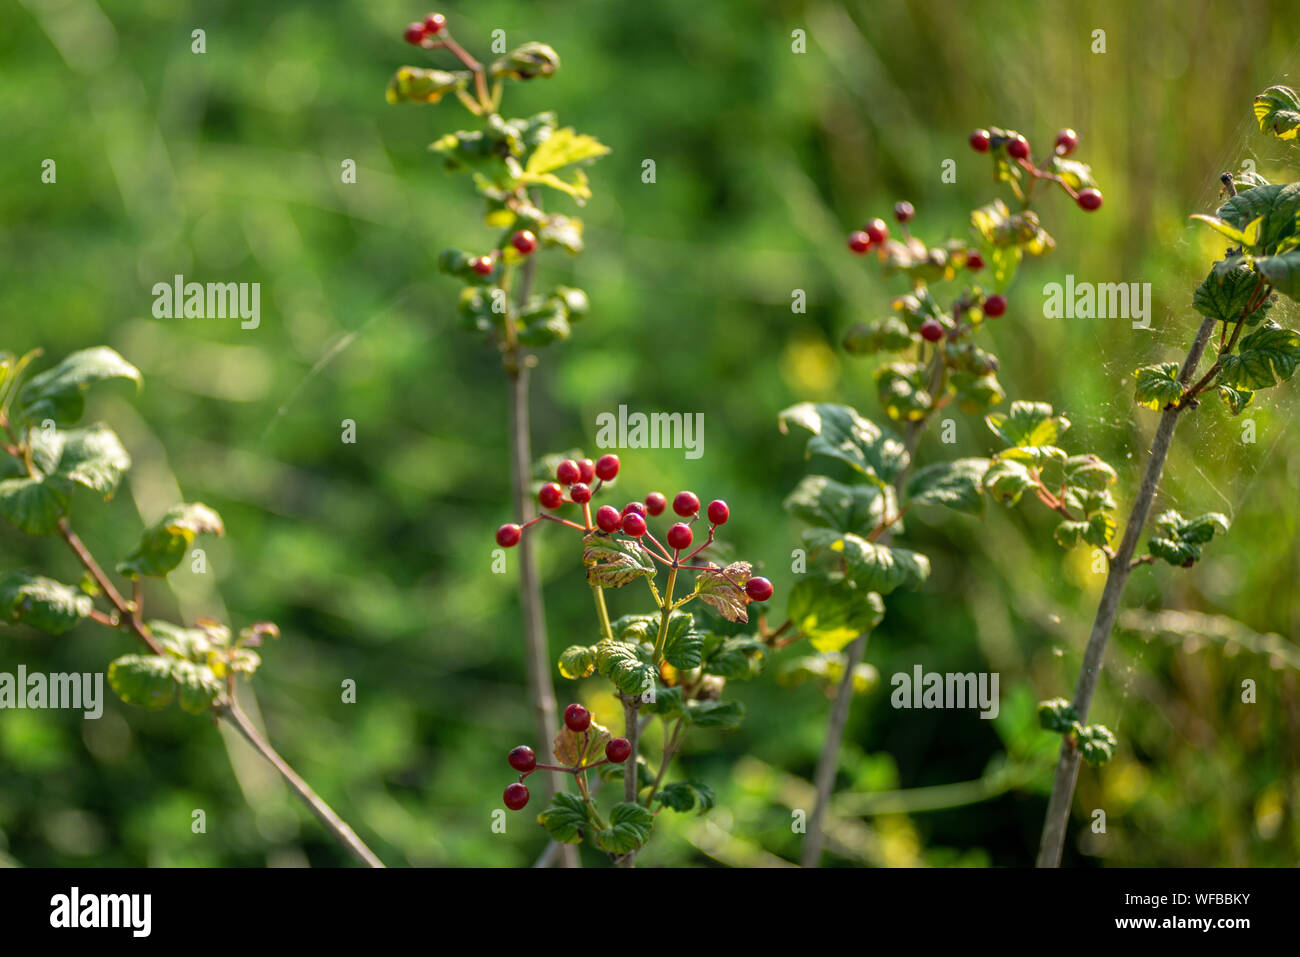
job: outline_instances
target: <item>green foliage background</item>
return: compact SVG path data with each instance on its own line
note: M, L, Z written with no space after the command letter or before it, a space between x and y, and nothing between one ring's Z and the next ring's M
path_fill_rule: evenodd
M491 530L508 519L507 392L495 358L454 326L455 282L435 273L437 251L486 239L473 193L425 152L429 141L462 123L460 106L390 108L382 94L394 67L427 59L401 42L401 27L425 10L396 0L227 4L140 0L0 0L0 184L0 347L63 353L106 342L146 373L142 396L105 387L90 410L118 430L137 461L128 488L106 509L81 500L79 527L96 552L116 559L179 493L221 511L230 536L209 546L210 576L179 571L147 596L156 612L281 624L254 687L273 742L391 865L527 865L545 844L529 813L510 817L506 835L489 828L509 774L504 755L529 734L514 575L490 574ZM869 365L837 348L850 321L881 315L900 290L845 252L843 235L903 197L916 203L919 235L965 234L967 211L997 194L964 138L977 125L1015 126L1041 146L1063 125L1077 128L1107 201L1095 216L1052 202L1043 215L1060 248L1023 268L992 338L1010 396L1046 400L1070 413L1079 439L1119 467L1124 513L1155 417L1131 403L1133 368L1180 356L1196 325L1190 293L1222 246L1185 218L1215 205L1218 173L1252 157L1266 176L1295 179L1296 147L1266 141L1249 121L1251 96L1296 67L1290 3L1197 3L711 2L521 4L488 0L443 8L462 44L485 54L490 31L552 43L564 60L558 76L507 91L514 116L549 108L614 149L592 169L586 254L571 267L594 307L569 344L547 353L534 385L537 454L590 444L597 413L618 408L705 413L705 456L688 463L678 450L623 454L627 497L687 487L732 504L726 538L775 580L780 608L796 533L779 504L804 471L801 439L776 434L776 412L801 399L845 400L876 417ZM1107 834L1071 833L1067 864L1294 865L1300 845L1300 706L1297 702L1299 436L1294 383L1254 410L1256 444L1213 402L1180 429L1160 502L1233 514L1234 527L1193 570L1141 569L1129 589L1129 606L1204 611L1283 638L1272 656L1211 639L1119 638L1093 711L1122 741L1111 766L1082 770L1076 809L1106 809ZM1100 584L1085 557L1052 544L1050 516L992 509L986 521L922 514L908 533L935 561L922 592L895 595L867 654L885 680L854 705L831 861L870 865L1027 864L1036 845L1056 736L1035 730L1033 702L1070 692ZM346 859L258 759L227 745L210 720L110 703L98 723L60 712L0 712L0 855L20 865L331 865ZM718 789L719 808L705 817L662 815L640 864L765 865L798 858L789 807L803 807L828 704L814 685L781 690L770 676L736 689L750 716L739 733L693 736L681 766ZM1003 716L891 709L887 676L919 663L929 670L1000 672ZM1069 273L1081 281L1152 283L1153 331L1136 333L1122 320L1043 320L1041 286ZM180 272L189 280L261 282L263 324L151 318L151 286ZM128 642L86 624L57 640L15 628L0 633L0 671L103 670ZM594 617L569 536L539 535L552 651L594 639ZM71 555L0 528L0 568L33 567L76 581ZM561 701L584 699L604 724L621 724L598 679L574 689L557 677ZM979 422L959 418L957 454L986 454L990 439ZM40 184L43 159L57 160L57 185ZM1239 703L1245 678L1258 683L1258 704ZM807 291L808 314L791 314L793 289ZM357 422L357 444L340 443L341 420ZM358 163L357 184L339 182L344 158ZM357 704L339 702L343 679L356 680ZM194 28L206 30L207 54L189 52ZM791 53L793 29L807 30L807 53ZM1093 29L1106 30L1107 53L1090 53ZM657 183L641 183L643 159L656 160ZM921 459L955 454L928 438ZM196 808L207 812L207 834L190 833ZM947 158L957 161L957 183L939 181Z

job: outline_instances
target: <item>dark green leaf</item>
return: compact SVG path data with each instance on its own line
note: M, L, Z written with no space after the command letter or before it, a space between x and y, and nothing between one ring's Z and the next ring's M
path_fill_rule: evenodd
M821 475L810 475L804 477L784 502L784 507L795 516L811 525L830 528L840 532L863 534L872 530L884 521L887 513L893 515L897 510L892 504L892 488L870 484L846 485Z
M131 578L165 576L179 564L188 548L200 533L224 535L224 526L220 517L215 511L200 503L186 503L172 508L156 523L143 533L140 544L117 568L120 573Z
M11 572L0 578L0 622L7 624L17 622L50 634L57 635L66 632L91 613L93 606L92 598L78 589L44 577L18 572Z
M913 504L929 504L942 505L955 510L983 516L985 503L982 491L982 482L991 462L983 458L967 458L933 464L918 471L907 484L907 494Z
M687 712L691 723L698 728L716 728L724 730L734 730L742 723L744 716L744 708L739 702L711 700L701 701L692 700L687 703Z
M1287 140L1295 139L1300 131L1300 99L1294 91L1284 86L1271 86L1255 97L1254 104L1254 113L1262 132L1269 133L1280 139Z
M933 397L928 389L928 378L925 369L916 364L899 362L880 367L874 374L879 401L891 419L902 421L916 421L924 417L933 406Z
M1217 216L1239 230L1245 231L1253 221L1262 218L1258 240L1253 246L1259 253L1266 254L1273 252L1281 241L1295 234L1297 213L1300 209L1300 184L1261 186L1239 194L1231 198L1218 209Z
M107 676L110 685L118 696L126 703L152 709L164 708L175 697L176 687L171 668L171 659L154 655L125 655L110 663Z
M824 549L842 560L846 576L862 591L886 594L900 587L917 588L929 577L930 566L928 558L917 552L871 542L853 534L842 534L823 529L809 529L803 536L813 549Z
M0 481L0 515L17 526L24 533L30 535L51 535L57 530L59 520L65 513L69 504L69 495L61 486L41 479L26 477Z
M568 844L579 844L583 841L584 831L592 825L587 806L580 796L564 791L555 793L550 805L538 815L538 821L556 842Z
M139 385L142 379L139 371L112 349L101 346L73 353L53 368L31 378L20 391L16 420L37 423L50 419L60 426L72 425L83 416L85 402L84 393L93 383L114 378L128 379Z
M1294 300L1300 300L1300 249L1293 249L1277 255L1257 258L1255 262L1255 269L1278 291ZM1255 311L1251 325L1267 311L1267 305Z
M620 641L602 641L597 646L596 670L602 675L610 679L620 691L627 695L643 695L654 690L656 671L652 665L643 660L636 647Z
M1019 462L1005 459L998 459L992 462L983 479L984 488L1000 500L1012 505L1016 504L1024 493L1035 488L1037 484L1027 466Z
M1259 288L1259 275L1241 259L1233 260L1230 268L1214 268L1196 290L1193 299L1193 307L1203 315L1227 322L1235 322L1241 319L1246 308L1254 298ZM1247 319L1248 324L1255 324L1264 316L1272 302L1267 301L1256 308Z
M895 437L847 406L828 404L803 403L784 410L779 417L780 430L786 433L791 424L805 429L813 434L807 445L807 455L820 454L841 460L880 485L889 484L909 463L908 454L902 443Z
M90 489L106 499L111 498L118 486L122 476L131 467L131 460L115 433L100 424L87 429L73 430L63 433L63 448L55 476Z
M872 354L878 352L896 352L910 347L914 341L914 335L905 322L894 316L887 317L867 323L858 322L853 325L845 335L843 342L845 350L851 354L857 355Z
M808 576L794 584L787 599L787 613L795 628L807 636L818 651L838 651L858 637L872 631L884 617L884 603L879 593L861 591L849 581L834 581L821 576Z
M668 622L663 652L665 658L672 666L681 670L691 670L701 665L704 634L695 629L694 618L689 612L679 610L671 613Z
M655 801L675 811L683 813L697 809L702 814L713 808L717 802L712 788L702 783L694 781L682 781L665 784L655 795Z
M1142 367L1135 370L1135 398L1138 403L1156 411L1176 402L1183 396L1184 388L1179 379L1179 365L1173 361L1160 364Z
M1235 354L1222 356L1219 380L1224 385L1251 390L1270 387L1291 377L1300 361L1300 334L1268 322L1241 339Z
M558 662L558 668L563 677L573 680L587 677L594 672L596 657L596 648L592 646L573 645L566 649L561 655Z
M611 809L609 820L609 828L599 831L596 836L596 842L603 850L616 855L625 855L642 847L648 839L654 820L653 814L647 809L638 804L630 802L620 802Z

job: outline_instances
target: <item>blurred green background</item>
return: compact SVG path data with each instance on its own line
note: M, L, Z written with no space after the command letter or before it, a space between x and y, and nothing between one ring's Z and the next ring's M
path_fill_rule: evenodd
M490 574L492 529L510 518L506 387L494 355L455 325L456 284L434 268L441 247L479 248L490 236L467 179L444 172L425 146L464 122L460 105L391 108L382 93L396 66L429 62L400 39L404 24L428 11L396 0L238 4L139 0L0 0L0 290L0 348L48 355L109 343L146 373L145 391L97 390L89 414L117 428L137 462L128 486L108 508L80 502L81 534L104 557L122 556L147 521L180 496L218 508L230 534L207 545L211 575L180 570L147 594L155 613L278 622L284 631L253 684L261 716L280 751L391 865L527 865L546 844L528 812L493 834L509 747L529 739L515 576ZM710 2L524 4L486 0L442 8L461 43L485 57L491 31L554 44L564 62L555 78L507 89L508 116L548 109L614 149L592 168L585 255L541 267L587 288L594 308L568 344L545 352L534 382L534 452L591 446L597 413L618 408L705 413L704 457L687 462L679 451L626 452L619 484L632 496L687 487L731 502L726 538L784 589L797 532L780 503L806 470L800 438L777 434L776 412L804 398L847 402L876 418L871 362L846 356L837 344L849 322L881 316L901 287L845 252L844 234L906 197L917 206L916 233L932 241L965 234L969 210L999 195L965 140L974 126L1015 126L1037 146L1072 125L1107 197L1101 213L1084 215L1058 195L1041 210L1059 249L1023 268L991 340L1009 396L1049 400L1073 419L1072 447L1096 449L1119 467L1124 514L1156 418L1131 403L1133 367L1181 355L1195 327L1189 295L1222 246L1186 218L1215 206L1218 174L1251 158L1267 178L1295 179L1296 150L1261 137L1250 118L1251 97L1269 83L1297 83L1292 4L1106 0L1096 3ZM1067 865L1295 865L1300 847L1300 706L1297 702L1300 442L1294 384L1259 397L1254 445L1214 401L1181 427L1158 505L1229 512L1235 527L1193 570L1143 569L1132 578L1127 630L1114 642L1093 715L1122 739L1114 764L1081 773ZM1070 693L1100 585L1083 551L1061 552L1046 514L994 508L983 522L934 514L911 519L907 539L933 556L934 576L921 592L895 595L867 653L884 682L853 705L827 862L852 865L1027 865L1036 847L1056 738L1034 726L1034 701ZM110 702L98 723L63 712L0 712L0 853L21 865L335 865L347 860L270 771L204 719ZM818 687L781 688L770 674L734 689L749 711L741 731L691 737L681 767L717 788L720 807L704 817L663 815L641 865L776 865L799 857L789 809L804 806L829 702ZM929 670L1000 672L1003 714L991 723L968 712L891 710L887 676L919 663ZM1041 287L1070 273L1080 281L1152 283L1152 330L1135 332L1124 321L1043 319ZM151 318L151 286L180 272L192 281L260 281L263 324ZM128 643L86 625L57 640L17 628L0 631L0 671L102 670ZM567 535L538 535L552 651L595 637L591 603ZM74 563L57 542L29 540L0 528L0 568L33 567L75 581ZM598 680L557 690L621 727ZM1150 612L1204 612L1201 632L1151 633ZM958 454L990 450L982 423L960 417ZM1093 807L1107 810L1106 835L1083 826ZM1240 703L1242 680L1257 682L1258 704ZM45 158L57 161L57 184L40 183ZM195 808L207 811L207 834L190 833ZM191 53L191 30L206 30L206 54ZM340 442L342 420L356 421L357 444ZM794 289L807 292L808 314L791 313ZM954 454L929 436L920 457ZM339 181L343 160L356 160L357 183ZM357 703L340 702L343 680L357 681ZM642 160L656 160L656 183L642 183ZM806 30L806 53L791 52L793 30ZM952 158L958 181L941 183L941 163ZM616 593L612 612L642 610Z

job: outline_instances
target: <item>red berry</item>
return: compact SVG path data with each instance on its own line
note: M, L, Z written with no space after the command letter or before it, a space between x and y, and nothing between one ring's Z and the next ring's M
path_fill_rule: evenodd
M1030 154L1030 146L1026 138L1023 135L1017 134L1007 143L1007 150L1009 155L1016 159L1027 159Z
M774 590L772 584L768 579L760 577L756 577L751 579L746 583L745 590L747 595L752 601L764 602L771 598Z
M522 531L520 526L516 524L503 524L498 529L496 533L496 540L499 545L503 547L512 547L518 544L521 538Z
M566 707L564 714L564 720L567 727L575 733L580 733L588 729L592 720L590 712L585 707L578 703L572 703Z
M1055 150L1059 155L1064 156L1070 153L1077 147L1079 140L1078 134L1072 129L1066 128L1058 132L1055 142Z
M596 518L596 522L599 528L608 533L612 533L621 527L622 521L622 517L619 512L615 507L608 505L603 505L597 511Z
M611 739L607 744L605 750L606 757L610 762L618 764L624 763L630 756L632 748L629 740L625 738L620 737Z
M413 45L420 45L425 38L426 32L424 24L419 22L412 22L405 30L403 34L405 41Z
M624 533L632 537L637 538L645 534L647 527L644 517L636 512L629 512L622 516L622 529Z
M444 29L446 21L444 15L437 13L431 13L425 19L423 23L424 28L430 35L436 35Z
M524 745L516 747L509 752L508 761L511 767L522 773L526 773L535 769L537 762L533 749Z
M981 255L977 252L972 252L967 256L966 267L973 271L977 271L984 268L985 264Z
M650 516L657 516L664 512L667 505L666 497L662 493L656 492L652 492L647 495L645 499L645 504Z
M589 484L594 480L596 472L594 463L589 459L583 459L578 461L579 471L579 481Z
M984 129L976 129L970 136L969 141L972 148L981 153L987 153L990 147L991 139L991 135L989 131Z
M871 240L865 231L855 231L849 235L847 242L848 248L855 253L860 254L865 254L871 249Z
M592 491L590 487L584 483L578 482L570 486L570 497L572 501L578 504L584 504L590 501L592 497Z
M606 454L597 461L595 468L596 475L603 481L611 481L617 476L620 466L620 461L617 455L613 454Z
M621 514L625 516L630 513L635 513L644 518L647 513L646 507L643 503L633 501L624 506Z
M563 491L560 485L552 482L543 485L540 490L538 495L539 501L543 507L550 509L558 509L563 503Z
M1001 316L1006 312L1007 306L1007 301L1005 297L999 294L994 294L986 299L983 305L983 310L984 314L991 318L996 318Z
M894 205L894 214L897 221L901 223L905 223L912 219L915 214L914 206L909 202L904 201L900 201Z
M483 256L474 259L471 263L471 269L477 274L483 276L488 276L493 272L494 268L493 260L487 256Z
M721 500L714 500L708 505L707 514L710 522L715 525L721 525L727 523L729 516L729 508L725 501Z
M565 459L560 462L556 470L556 477L560 484L566 486L572 485L581 480L581 471L579 465L573 460Z
M511 810L520 810L527 805L530 796L528 788L524 784L516 782L507 786L503 794L504 804Z
M872 243L882 243L887 239L889 234L887 225L883 219L877 218L872 220L864 227L867 235Z
M924 321L920 327L920 333L923 339L932 343L938 342L944 335L944 329L941 323L931 317Z
M1083 189L1079 192L1076 200L1078 205L1086 211L1094 211L1101 207L1103 200L1102 192L1092 187Z
M518 252L524 255L529 255L537 248L537 238L530 230L518 230L511 236L511 244Z
M693 534L689 526L683 523L677 523L669 528L667 535L667 541L670 546L678 551L689 547L693 539Z
M683 517L689 517L698 514L700 506L699 498L691 491L682 491L677 494L673 501L673 509L676 514Z

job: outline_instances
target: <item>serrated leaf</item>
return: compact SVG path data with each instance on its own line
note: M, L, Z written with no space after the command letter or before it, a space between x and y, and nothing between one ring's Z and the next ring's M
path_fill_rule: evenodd
M1012 403L1007 413L994 413L985 417L985 422L993 433L1010 448L1027 448L1052 446L1071 425L1065 416L1055 414L1052 406L1046 403L1016 400Z
M534 174L546 173L576 163L593 160L608 154L611 150L594 137L587 134L579 134L571 127L565 127L554 131L540 143L528 158L525 168L526 172Z
M906 492L912 503L940 505L962 512L983 516L985 505L983 494L983 479L991 463L989 459L979 458L966 458L933 464L918 471L908 483Z
M1235 322L1241 319L1245 310L1257 293L1259 285L1259 274L1241 259L1234 259L1224 268L1213 268L1196 290L1193 297L1193 307L1203 315L1227 322ZM1258 323L1270 308L1271 302L1267 300L1257 308L1245 320L1252 325Z
M869 532L882 523L888 514L893 514L898 510L892 504L892 488L869 484L846 485L824 476L807 475L782 503L787 511L811 525L833 529L837 531L861 534Z
M561 790L553 796L551 804L538 815L538 822L556 842L567 844L578 844L582 842L585 830L592 826L587 806L580 796Z
M207 666L199 665L189 661L176 660L171 663L171 671L178 689L178 703L183 710L192 714L200 714L209 709L222 690L222 683Z
M806 453L810 457L817 454L839 459L881 486L891 483L909 463L909 456L901 441L848 406L819 403L802 403L781 412L777 423L784 434L792 424L811 432L813 437L807 443Z
M1255 97L1253 105L1254 114L1262 131L1283 140L1295 139L1300 131L1300 99L1294 91L1284 86L1271 86Z
M1255 269L1278 291L1295 300L1300 300L1300 249L1293 249L1276 255L1256 258L1254 262ZM1262 316L1266 309L1262 308L1256 311L1255 316Z
M524 44L507 53L492 63L489 72L493 78L511 78L517 80L528 80L539 76L548 77L554 74L560 66L560 59L553 48L546 44L533 41Z
M1155 519L1156 533L1148 540L1148 551L1156 557L1176 566L1187 566L1201 559L1202 546L1210 541L1216 533L1226 533L1229 527L1228 518L1220 513L1207 513L1192 519L1185 519L1177 510L1168 510Z
M1239 415L1250 403L1253 398L1253 391L1234 388L1220 383L1217 390L1232 415Z
M1270 323L1261 326L1241 339L1236 353L1221 357L1219 380L1224 385L1251 390L1270 387L1291 377L1300 361L1300 333Z
M620 802L611 809L609 820L609 828L599 831L596 836L596 842L603 850L616 855L624 855L640 849L647 841L654 822L654 816L649 810L636 803L628 802Z
M114 691L124 702L154 710L163 708L175 698L176 686L171 669L171 659L154 655L125 655L110 663L107 675L108 681Z
M149 621L147 627L158 645L167 653L177 658L195 662L206 662L211 651L220 645L220 632L213 633L202 628L187 628L162 620Z
M1134 373L1135 379L1135 400L1140 404L1150 409L1158 411L1178 401L1184 393L1184 387L1179 380L1179 365L1173 361L1138 368Z
M725 568L709 563L709 570L698 573L695 584L696 593L701 600L713 608L727 621L744 623L748 622L747 609L747 599L743 588L752 575L752 566L747 562L742 561L729 564ZM670 663L683 668L670 658ZM696 665L686 665L688 669Z
M1065 733L1071 731L1079 720L1079 715L1070 702L1062 698L1058 698L1040 702L1037 707L1037 714L1040 725L1043 729L1060 733Z
M702 814L713 808L716 803L715 793L709 786L696 781L679 781L664 785L655 795L654 801L679 813L684 813L695 810Z
M724 637L713 649L706 648L705 658L702 668L705 673L733 680L747 680L758 674L762 667L767 648L762 640L746 635Z
M215 511L200 503L187 503L173 507L156 523L143 533L140 543L117 568L120 573L130 578L147 577L163 577L179 565L188 548L199 534L224 535L224 526L220 517Z
M101 346L73 353L54 367L31 378L20 391L15 420L37 423L50 419L60 426L72 425L84 415L85 392L93 383L114 378L128 379L140 385L141 373L112 349Z
M690 670L700 666L705 634L696 630L693 616L688 612L679 610L671 613L668 622L663 652L665 658L672 666L681 670Z
M905 549L874 543L855 535L838 533L823 529L811 529L804 533L804 539L812 549L823 549L843 561L844 573L860 591L886 594L900 587L917 588L928 578L930 570L929 560L925 555Z
M843 344L846 351L854 355L865 355L883 351L888 352L897 352L910 347L915 341L913 332L909 328L907 324L895 316L889 316L867 323L857 322L844 335Z
M389 82L386 92L387 102L391 104L409 103L428 104L438 103L444 96L466 88L472 76L468 71L453 72L408 66L403 66L397 70Z
M653 642L657 634L659 616L654 614L640 615L633 614L619 617L611 623L611 628L615 637L621 640L636 643L647 641Z
M45 577L18 572L11 572L0 578L0 623L21 623L52 635L65 633L93 611L93 599L76 588Z
M1088 453L1070 457L1066 462L1064 468L1064 484L1068 487L1088 491L1101 492L1117 481L1117 475L1113 468L1095 454Z
M587 579L590 584L606 587L621 587L640 578L655 575L654 561L642 545L633 540L592 533L584 537L583 563L587 568Z
M131 466L131 459L114 432L100 424L90 428L73 430L62 433L63 443L62 452L54 476L87 488L108 500L115 492L122 477Z
M654 691L656 671L652 665L642 659L635 646L619 641L614 642L602 641L597 646L596 670L603 676L609 678L624 695L640 696Z
M705 701L692 700L686 703L686 711L691 724L700 728L715 728L725 730L734 730L742 723L745 714L743 705L736 701L703 700Z
M783 687L795 687L809 680L814 680L826 690L838 688L843 678L847 657L839 652L828 652L823 654L805 656L788 661L781 668L777 676L778 683ZM866 693L879 684L879 672L871 663L861 662L854 668L853 681L853 694Z
M1107 546L1117 530L1117 523L1115 519L1109 512L1102 511L1094 514L1087 520L1083 535L1084 541L1099 548Z
M563 651L558 661L558 667L562 676L571 680L575 680L587 677L594 672L596 659L596 648L592 646L573 645Z
M950 374L949 381L953 397L962 411L972 415L986 413L1005 399L1005 393L994 374L977 375L970 372L959 371Z
M1282 241L1295 234L1297 212L1300 212L1300 184L1262 186L1242 192L1226 201L1217 211L1217 216L1238 230L1245 231L1249 224L1262 218L1258 240L1253 246L1259 254L1272 253Z
M1037 487L1037 483L1028 468L1021 462L1005 459L996 459L990 466L983 479L984 488L998 499L1011 505L1017 504L1024 493Z
M892 420L912 422L924 418L933 407L934 399L928 388L928 377L925 369L916 364L898 362L879 367L874 374L878 399Z
M604 757L605 747L611 739L611 734L608 729L593 721L585 732L574 732L565 725L561 727L553 742L553 753L557 761L564 767L578 767L594 763Z

